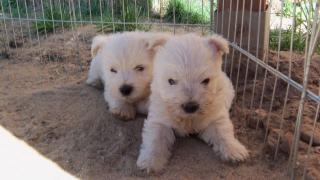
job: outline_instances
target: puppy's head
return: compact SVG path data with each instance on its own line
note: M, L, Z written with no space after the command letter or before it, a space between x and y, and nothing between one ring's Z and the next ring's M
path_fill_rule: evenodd
M226 40L221 37L216 35L206 38L191 34L171 38L157 54L154 66L154 80L152 84L152 90L157 92L157 93L167 107L167 109L171 114L180 118L193 118L206 115L206 114L210 113L208 108L212 103L216 89L216 79L221 73L222 55L229 52L228 44Z
M105 84L111 92L112 96L119 98L128 102L133 103L148 96L150 92L150 84L152 79L153 67L153 60L156 52L166 41L168 37L167 35L137 32L129 32L125 33L117 34L95 40L97 46L92 46L93 54L97 58L102 58L103 62L103 75L105 80Z

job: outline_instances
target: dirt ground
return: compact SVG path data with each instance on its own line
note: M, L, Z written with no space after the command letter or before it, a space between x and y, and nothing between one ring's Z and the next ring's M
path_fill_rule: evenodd
M143 178L152 179L288 179L287 168L288 153L290 149L290 136L293 131L299 97L299 93L291 89L286 113L284 115L284 128L279 129L285 92L286 84L279 80L277 84L277 91L270 119L268 122L267 112L275 78L268 74L266 80L266 85L263 105L259 107L260 100L263 84L264 71L259 68L256 84L256 90L257 94L254 98L254 111L249 111L250 98L252 93L255 64L250 64L247 85L244 89L244 78L245 66L241 64L237 99L231 112L237 136L248 148L251 156L246 162L235 164L221 161L208 145L193 136L189 138L178 138L173 149L173 155L167 167L163 173L158 175L150 175L136 168L136 161L141 140L141 130L145 116L141 116L134 120L126 122L116 119L109 114L101 90L86 86L85 81L90 60L90 41L96 33L92 27L85 27L78 30L75 37L73 32L53 35L41 41L41 46L33 42L26 42L22 47L10 49L7 55L9 59L3 57L0 61L0 124L19 138L25 141L39 152L56 163L68 172L82 179L139 179ZM311 179L317 179L320 168L320 156L315 149L319 144L314 143L312 149L312 157L299 156L299 162L308 163L307 177ZM320 57L315 57L312 72L310 79L314 84L310 89L317 91L318 86L317 81L320 76ZM305 122L312 124L315 114L316 105L311 102L307 102L304 116ZM293 78L301 79L301 56L297 55L295 62L297 68L293 72ZM273 160L275 144L274 137L280 134L280 150L276 160ZM283 61L281 67L284 73L287 69L287 63ZM264 142L266 129L269 133L266 146ZM235 83L237 73L233 74L232 78ZM244 90L247 98L242 99ZM267 122L271 124L269 128L265 127ZM315 135L314 142L318 140ZM235 72L239 69L235 68Z

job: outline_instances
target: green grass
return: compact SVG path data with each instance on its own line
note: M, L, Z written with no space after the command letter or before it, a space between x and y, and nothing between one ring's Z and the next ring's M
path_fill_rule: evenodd
M48 6L44 12L44 17L43 21L38 21L33 23L32 26L35 29L39 31L39 33L49 33L54 31L54 29L61 28L68 28L72 25L71 24L70 22L63 22L66 21L70 21L72 18L70 16L68 9L64 8L56 7L52 7L52 12L51 10ZM57 20L60 22L55 22L53 21Z
M146 14L146 13L142 6L136 7L135 7L133 3L128 0L124 0L126 1L121 1L120 5L122 9L117 11L119 11L119 13L115 15L114 16L112 20L112 15L110 11L106 13L105 14L103 18L104 23L102 24L104 25L98 24L97 27L99 31L112 31L114 31L113 30L117 32L120 31L127 31L142 30L146 31L150 29L150 25L143 25L139 24L139 21L143 20L145 18ZM113 22L113 19L115 23L110 23Z
M110 1L98 0L91 0L89 5L89 0L80 0L75 2L74 7L76 20L90 21L97 22L101 22L101 16L103 24L99 23L95 23L98 29L103 27L104 31L109 29L117 31L131 31L137 29L144 30L148 30L150 27L146 25L135 25L136 20L143 21L149 15L149 11L151 8L153 0L137 0L135 5L135 1L131 0L123 0L113 1L113 17L112 19L111 6L106 2ZM41 33L52 33L55 29L63 27L67 28L71 27L71 22L68 21L74 20L73 14L70 15L69 1L61 0L59 5L56 0L51 0L52 5L49 0L43 0L43 13L42 11L42 6L36 7L36 16L39 21L32 23L32 29ZM35 18L35 16L32 3L26 9L24 2L19 0L0 0L2 3L0 10L3 8L5 14L9 17L11 13L13 18L17 18L22 17L26 17L27 12L30 18ZM112 20L116 21L113 28ZM76 26L81 24L79 23L75 23ZM56 22L61 20L65 22ZM123 25L124 22L128 24Z
M292 47L293 51L304 52L306 44L306 37L311 34L311 26L309 28L307 24L309 20L311 25L312 23L315 12L315 4L312 5L307 2L301 2L296 4L295 21L295 26L287 29L282 29L281 32L282 33L280 49L282 51L286 51L290 50L291 36L293 27L293 42ZM293 10L294 12L294 5L290 0L285 0L284 5L282 11L277 15L280 16L282 12L282 16L289 18L294 18ZM280 29L275 29L270 31L270 49L274 50L278 50L279 34ZM316 53L320 54L320 45L318 45L315 50Z
M290 50L291 36L292 32L291 33L291 29L287 29L289 30L281 30L281 37L280 50L285 51L286 51ZM294 51L298 51L300 52L304 50L305 44L305 39L301 33L294 33L293 36L293 44L292 48ZM280 29L270 30L270 41L269 45L270 49L275 50L279 49L278 48L279 37Z
M184 0L170 0L164 16L164 19L169 22L174 22L174 13L175 15L175 22L178 23L199 24L205 23L209 22L210 16L210 11L209 6L204 4L203 9L202 7L202 3L200 0L198 1L190 1L192 3L188 4L189 1Z

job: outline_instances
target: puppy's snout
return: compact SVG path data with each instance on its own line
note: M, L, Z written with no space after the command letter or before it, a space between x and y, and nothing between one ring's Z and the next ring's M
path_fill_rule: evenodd
M125 84L123 85L119 88L119 90L123 96L128 96L132 93L133 89L133 86Z
M181 105L182 109L187 113L192 113L196 112L199 108L199 104L195 102L194 102L190 101L192 102L188 102L186 103Z

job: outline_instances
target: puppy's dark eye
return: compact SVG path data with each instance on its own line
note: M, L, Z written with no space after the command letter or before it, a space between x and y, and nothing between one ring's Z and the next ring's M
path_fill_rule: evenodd
M145 68L141 65L139 65L134 68L136 71L144 71Z
M117 71L113 68L112 68L109 70L113 73L117 73Z
M176 85L178 83L176 81L172 79L168 79L169 84L172 85Z
M206 85L211 81L209 80L211 79L208 78L204 79L201 83L201 84Z

